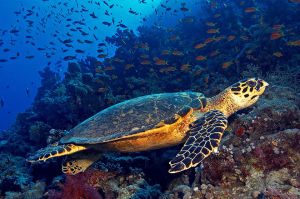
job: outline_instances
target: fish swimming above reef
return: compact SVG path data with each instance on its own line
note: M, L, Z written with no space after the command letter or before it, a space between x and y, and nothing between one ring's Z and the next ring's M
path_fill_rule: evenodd
M64 59L64 61L67 61L72 60L76 58L76 56L65 56Z
M4 101L1 97L0 102L0 106L3 107L4 105Z
M108 26L111 26L111 23L104 21L101 23Z
M248 107L255 103L264 92L269 83L261 79L257 78L249 78L240 81L227 88L216 96L207 99L203 94L196 92L165 93L148 95L128 100L105 109L74 127L68 134L61 138L59 142L54 145L41 149L27 159L30 162L45 161L50 158L68 155L62 166L62 172L69 174L76 174L84 171L92 164L99 159L102 154L107 151L128 152L135 152L163 148L185 143L180 151L170 162L170 173L177 173L195 167L213 152L217 150L224 131L227 127L227 118L237 111Z
M24 89L26 90L26 95L29 96L30 92L29 88Z

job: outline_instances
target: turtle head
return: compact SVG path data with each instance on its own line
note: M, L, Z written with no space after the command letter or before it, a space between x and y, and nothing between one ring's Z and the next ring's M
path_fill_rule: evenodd
M248 78L240 81L234 84L228 88L234 103L235 104L237 105L236 109L239 110L247 107L253 104L257 101L259 97L265 90L266 86L270 85L269 84L263 80L258 78Z

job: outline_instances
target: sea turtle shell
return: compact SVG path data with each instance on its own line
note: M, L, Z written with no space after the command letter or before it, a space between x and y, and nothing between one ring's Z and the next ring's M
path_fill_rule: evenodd
M159 123L173 117L181 111L184 107L189 106L195 109L200 109L205 107L206 103L206 99L203 94L196 92L179 92L177 93L172 93L154 94L136 98L119 103L101 111L95 115L79 124L72 129L71 129L70 133L63 137L59 142L63 144L71 143L80 144L95 144L109 141L124 136L140 133L157 127Z

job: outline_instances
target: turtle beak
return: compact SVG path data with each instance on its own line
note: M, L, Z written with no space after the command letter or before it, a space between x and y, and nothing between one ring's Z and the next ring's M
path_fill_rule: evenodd
M269 86L269 83L265 82L267 81L261 80L260 80L264 87Z
M265 81L260 79L258 79L257 82L257 84L255 88L257 91L257 95L260 95L264 93L266 87L270 85Z

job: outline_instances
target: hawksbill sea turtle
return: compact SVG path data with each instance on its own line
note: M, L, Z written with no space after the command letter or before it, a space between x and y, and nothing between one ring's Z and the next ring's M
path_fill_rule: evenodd
M258 78L250 78L239 81L215 96L207 99L203 94L196 92L183 92L155 94L139 97L119 103L103 110L74 127L68 134L61 138L59 142L55 144L39 150L32 156L28 158L28 162L45 161L50 158L68 155L62 166L62 172L70 174L76 174L85 170L92 164L99 159L102 154L109 151L126 152L135 152L162 148L176 145L184 143L179 153L170 162L170 173L176 173L196 166L212 152L216 151L218 147L223 134L227 126L227 118L237 111L245 108L255 103L268 85L268 83Z

